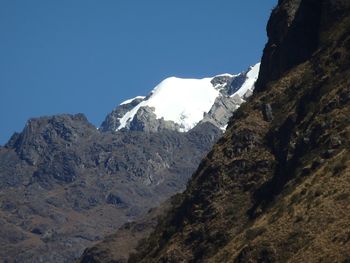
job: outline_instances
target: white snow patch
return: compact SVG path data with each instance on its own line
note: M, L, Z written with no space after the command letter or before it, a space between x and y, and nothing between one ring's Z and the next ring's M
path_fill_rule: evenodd
M236 94L240 96L241 97L245 96L243 95L249 90L253 91L255 83L258 78L260 66L260 63L257 63L257 64L251 67L247 74L246 79L242 86L241 87L238 91L231 95L231 97L235 96Z
M221 127L219 128L224 132L225 132L228 126L227 124Z
M238 75L234 75L229 73L225 73L217 75L214 77L234 77Z
M211 83L212 78L194 79L185 79L173 77L170 77L161 82L158 86L156 86L147 100L143 101L123 116L120 120L121 125L118 128L118 130L126 127L136 114L140 107L148 106L154 108L157 119L164 118L164 120L168 120L173 121L181 126L181 131L185 132L193 128L197 123L203 119L203 114L208 112L214 103L217 96L219 96L219 91L215 89Z
M126 100L119 104L122 105L129 104L130 103L136 99L143 99L146 97L144 96L137 96L131 99Z

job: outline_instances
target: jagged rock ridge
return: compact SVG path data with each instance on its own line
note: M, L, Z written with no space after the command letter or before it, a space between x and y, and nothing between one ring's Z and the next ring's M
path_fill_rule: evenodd
M147 133L138 131L100 132L81 114L37 118L29 120L22 133L14 135L5 147L0 147L0 185L1 245L0 258L22 262L65 262L75 260L81 253L83 248L96 241L128 221L133 220L174 193L182 190L199 161L221 134L221 131L210 123L203 123L186 133L166 130L156 133ZM186 157L184 153L191 153Z

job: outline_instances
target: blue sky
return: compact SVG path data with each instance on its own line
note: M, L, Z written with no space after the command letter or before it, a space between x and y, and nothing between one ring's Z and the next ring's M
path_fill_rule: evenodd
M246 1L224 0L215 1L211 0L107 0L101 1L93 0L31 0L0 0L0 140L0 144L4 144L14 131L21 131L28 118L63 113L84 113L93 124L99 125L107 114L118 104L124 100L139 95L145 95L164 78L171 76L199 78L227 72L237 73L260 60L266 39L266 23L272 9L278 0L254 0Z

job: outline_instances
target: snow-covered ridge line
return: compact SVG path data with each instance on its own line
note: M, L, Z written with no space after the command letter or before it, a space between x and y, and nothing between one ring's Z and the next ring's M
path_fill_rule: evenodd
M200 79L189 79L173 77L169 77L156 86L147 97L140 96L124 101L120 105L128 104L132 102L136 99L141 99L140 103L124 114L119 120L120 124L116 130L127 128L141 107L151 107L158 119L163 119L167 121L172 121L180 126L180 131L185 132L191 129L204 118L204 115L210 111L216 99L220 96L224 96L222 90L227 84L214 84L212 79L219 78L228 78L232 80L241 76L242 78L242 73L235 75L226 73L212 77ZM225 94L232 97L236 95L242 98L249 90L252 92L259 72L260 62L250 68L245 74L245 80L238 90L231 94Z
M130 103L136 99L143 99L146 97L144 96L136 96L136 97L126 100L119 104L122 105L129 104Z
M232 96L236 95L237 94L241 97L243 97L245 93L249 90L253 91L255 83L257 80L259 74L260 64L261 63L257 63L257 64L251 67L250 68L246 75L246 80L238 91L231 95Z

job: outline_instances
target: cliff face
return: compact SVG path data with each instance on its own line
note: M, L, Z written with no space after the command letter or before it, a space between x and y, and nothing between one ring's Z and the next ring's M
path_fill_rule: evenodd
M280 2L273 12L268 25L269 40L264 50L257 90L250 101L242 106L232 117L226 132L201 164L189 183L186 190L177 200L159 223L149 238L139 243L138 252L130 257L129 262L348 262L350 258L350 215L349 211L350 197L350 15L350 1L334 0L285 0Z

